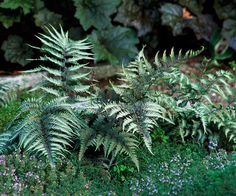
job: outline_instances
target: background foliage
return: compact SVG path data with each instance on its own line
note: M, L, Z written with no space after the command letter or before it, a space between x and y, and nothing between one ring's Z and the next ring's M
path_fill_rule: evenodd
M214 0L210 1L202 0L198 1L180 0L176 1L170 0L166 1L146 0L82 0L61 0L60 3L54 0L49 1L43 0L3 0L0 4L0 24L1 39L0 37L1 49L0 56L2 56L0 69L13 69L5 64L14 63L16 67L20 68L30 63L24 58L30 58L34 55L32 51L25 43L38 43L33 37L39 30L44 31L44 25L50 24L54 26L61 24L64 28L69 30L70 36L74 39L78 40L88 36L94 46L93 51L96 55L95 62L109 62L112 64L125 64L136 55L143 45L147 45L147 52L151 55L157 50L174 46L190 48L195 48L201 45L209 46L211 56L216 60L220 60L231 57L236 47L236 2L232 1ZM219 33L216 38L212 37L217 29ZM226 55L223 54L227 51Z

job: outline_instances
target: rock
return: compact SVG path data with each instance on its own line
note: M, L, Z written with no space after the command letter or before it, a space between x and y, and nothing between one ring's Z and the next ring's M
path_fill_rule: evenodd
M30 88L43 79L43 73L41 72L36 72L38 73L33 73L25 74L10 76L1 76L0 79L1 82L10 82L18 85L20 90ZM115 76L119 71L120 73L121 68L110 65L101 65L103 66L99 66L93 67L91 68L93 79L98 80L104 79Z
M25 74L20 75L8 76L1 76L0 79L1 82L9 82L15 84L17 84L20 90L26 89L31 87L37 83L41 80L43 79L43 73L39 73L41 72L37 73Z

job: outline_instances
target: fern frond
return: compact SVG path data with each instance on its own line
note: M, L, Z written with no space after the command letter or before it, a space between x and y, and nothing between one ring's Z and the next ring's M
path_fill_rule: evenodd
M229 84L229 81L233 79L233 75L226 71L217 71L216 73L205 74L200 78L191 78L182 72L180 67L187 59L200 54L204 50L193 51L191 50L184 53L181 50L175 54L173 47L169 54L165 50L161 56L157 53L153 64L147 61L142 50L134 61L129 64L127 68L123 68L120 81L123 83L119 85L111 85L120 98L118 102L110 102L106 104L105 109L113 116L122 121L122 126L124 131L131 132L135 134L140 134L149 150L151 151L151 140L148 136L155 126L166 128L176 131L179 133L183 143L186 138L193 138L203 142L213 134L223 132L232 142L235 137L235 123L234 113L227 110L224 112L212 112L216 109L221 107L212 98L211 94L214 93L224 99L227 108L227 104L232 104L235 99L235 92ZM164 91L158 91L157 88L160 85L164 87Z
M5 154L5 153L14 151L16 148L16 147L12 141L14 138L14 133L11 131L7 131L0 134L0 154Z
M102 148L104 152L104 156L107 158L111 157L111 161L112 161L118 156L124 153L128 155L134 163L138 169L139 171L139 165L137 157L135 151L138 145L138 142L133 135L134 134L124 132L120 130L119 129L114 122L115 122L115 118L108 118L107 120L107 117L102 115L102 116L98 117L92 126L92 129L86 130L82 132L81 133L81 146L79 154L79 159L81 159L86 149L89 145L95 145L96 149L102 147Z
M19 141L19 146L25 151L31 154L35 154L39 156L44 156L48 158L53 168L57 159L62 156L67 152L67 146L70 146L72 140L75 135L74 128L81 128L82 126L75 116L71 109L71 105L65 102L66 98L57 98L59 99L54 99L48 102L44 102L43 100L39 99L29 99L25 101L19 109L19 111L14 121L16 125L14 128L18 133ZM21 119L23 113L25 117Z
M42 89L46 94L48 93L54 97L67 96L70 102L80 101L80 97L88 96L89 94L90 85L84 85L83 82L89 79L90 72L88 71L85 72L87 64L82 64L78 61L83 60L93 60L93 55L88 51L91 49L91 45L88 43L87 39L77 41L71 40L68 36L68 32L64 32L61 26L59 31L52 26L46 27L48 34L44 34L40 33L37 37L43 45L40 50L42 54L38 60L44 62L48 62L52 64L52 68L44 65L40 65L40 70L45 71L44 78L45 80L41 82L35 90ZM38 69L31 72L38 71Z
M155 56L155 61L154 61L157 66L163 66L163 62L166 65L173 66L173 64L181 63L189 59L190 58L197 56L204 51L204 47L202 47L202 48L196 51L194 50L189 50L183 54L182 50L179 50L178 54L176 55L175 56L174 48L172 48L169 55L167 57L167 52L165 49L162 55L163 56L160 56L158 51L156 55Z
M8 104L12 101L16 99L17 95L16 90L17 90L16 85L9 82L0 82L0 107L6 106Z

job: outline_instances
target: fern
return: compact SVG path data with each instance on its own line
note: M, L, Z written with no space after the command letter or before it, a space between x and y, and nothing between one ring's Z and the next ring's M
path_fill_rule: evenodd
M100 115L95 121L91 127L91 128L81 133L80 137L81 141L81 145L79 155L79 159L81 160L88 146L92 145L96 146L96 150L102 147L104 154L105 158L110 159L108 166L109 167L113 164L114 160L121 154L125 154L129 156L136 166L139 171L139 164L137 156L135 152L136 149L138 145L138 142L135 137L131 134L120 130L119 126L117 126L117 120L113 118L109 118L108 116L104 115Z
M236 141L236 121L236 117L235 106L231 107L227 106L223 106L220 108L216 109L212 111L208 115L208 121L209 121L213 124L211 125L215 125L215 131L219 136L221 132L222 129L226 137L229 138L229 141L232 141L235 145Z
M48 158L52 167L54 167L57 159L65 154L67 151L66 147L70 145L75 134L74 129L80 129L84 126L82 122L78 120L72 111L70 104L65 103L65 98L54 99L50 101L45 103L42 99L36 99L32 98L24 102L19 109L19 111L12 123L12 127L14 130L14 135L7 132L2 134L0 137L1 145L0 151L3 151L4 146L7 146L8 142L12 140L17 137L19 147L25 151L31 154L35 154L39 156L44 156Z
M74 41L68 38L68 32L65 33L61 27L59 33L55 28L51 26L51 29L46 28L48 31L48 35L42 34L36 37L43 43L42 48L32 46L32 47L41 51L42 55L38 60L45 64L33 70L27 71L25 72L33 72L44 71L44 76L45 80L38 84L33 90L42 89L44 94L41 98L37 99L32 98L24 102L19 109L19 111L15 118L9 126L9 130L0 135L0 152L5 152L4 148L8 149L12 145L16 145L24 151L30 154L34 154L47 157L52 167L54 167L56 160L65 155L68 151L68 147L71 147L74 141L80 137L80 130L86 126L85 120L81 118L81 111L78 111L78 117L76 114L71 103L76 101L77 103L81 104L86 100L90 99L89 94L90 85L84 85L83 82L88 79L89 72L81 72L79 71L87 65L79 63L82 60L91 60L93 55L86 51L89 50L91 46L85 40L79 41ZM49 62L51 65L47 66Z
M14 137L14 133L11 131L7 131L9 132L5 132L0 135L0 154L6 154L6 153L14 151L16 148L16 146L13 141Z
M233 79L232 74L226 71L221 70L214 73L205 74L200 78L191 79L186 75L180 71L181 64L188 58L199 54L202 50L196 52L190 51L183 55L180 52L176 58L172 49L172 50L168 58L165 51L161 58L157 54L154 63L160 67L166 67L163 78L161 78L162 84L168 87L167 96L169 101L165 101L166 106L171 110L175 119L175 124L172 129L179 132L183 141L190 136L195 137L202 143L212 135L225 133L226 137L229 132L228 138L232 140L235 136L233 114L235 111L230 111L225 108L227 108L234 103L235 97L235 93L228 82ZM211 96L212 93L216 94L224 100L224 105L222 106L214 101ZM216 110L218 114L222 112L221 118L212 111Z
M122 124L123 130L134 133L138 133L143 139L147 148L151 152L151 142L150 132L156 125L158 127L157 120L163 121L167 121L172 124L171 116L166 109L156 102L155 99L152 99L152 94L154 93L154 89L152 89L152 84L154 84L156 80L156 71L151 64L149 64L143 53L143 49L137 57L136 61L130 63L130 65L125 69L123 69L122 77L121 79L124 83L117 86L113 85L114 91L121 97L121 101L106 104L105 110L109 111L111 116L115 115L117 119L122 119L123 123Z
M8 82L0 82L0 107L6 106L8 104L12 101L16 99L17 95L16 90L16 85L13 84Z
M43 71L45 72L44 77L45 80L41 83L35 88L32 90L41 89L47 94L49 94L55 97L61 97L66 96L70 102L77 101L84 101L85 99L84 94L90 94L89 90L90 86L82 83L88 79L89 72L81 72L81 70L86 68L86 64L79 63L79 61L84 60L92 60L92 54L86 51L92 48L86 40L76 41L71 40L68 36L68 32L65 33L60 26L60 33L53 27L51 25L51 29L47 28L48 35L43 34L39 34L39 36L36 36L43 44L42 48L32 46L33 48L38 49L42 52L42 56L37 60L41 61L46 64L51 63L53 66L42 65L34 70L26 71L27 72L34 72Z
M128 67L124 69L121 75L122 84L113 86L114 91L120 96L120 100L106 104L105 110L109 111L110 115L122 120L123 131L137 133L142 136L147 147L151 152L151 140L150 133L154 127L158 126L167 131L173 135L173 132L178 132L184 143L186 138L194 138L202 143L213 135L221 135L223 132L231 141L235 141L235 110L230 110L226 108L234 108L235 94L228 82L233 79L232 74L226 71L220 70L214 74L210 73L205 74L200 78L190 78L180 70L181 65L188 59L201 53L203 49L196 51L187 51L185 54L180 51L175 55L173 48L168 56L165 50L161 56L157 53L154 63L150 63L145 57L142 50L135 61L130 63ZM211 97L212 92L216 94L224 100L224 105L217 104ZM164 91L157 90L160 85L165 87ZM218 112L214 112L216 109Z

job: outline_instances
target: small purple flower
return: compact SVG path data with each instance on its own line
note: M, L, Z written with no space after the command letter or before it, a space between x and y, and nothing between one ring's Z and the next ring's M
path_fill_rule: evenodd
M0 165L5 165L5 155L0 155Z
M33 176L33 173L30 171L25 174L26 177L30 177Z

